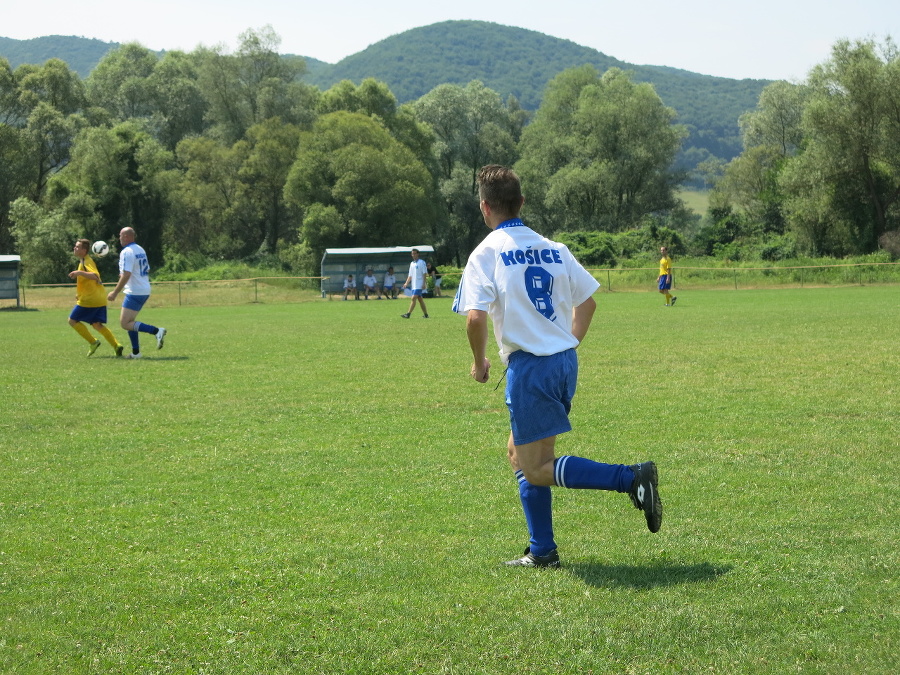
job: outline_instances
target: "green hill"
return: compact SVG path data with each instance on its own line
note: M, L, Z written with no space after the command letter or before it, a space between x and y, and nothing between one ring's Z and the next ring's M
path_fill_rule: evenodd
M634 80L653 84L664 103L679 112L679 122L688 126L691 135L684 145L687 155L692 147L729 160L742 150L737 121L741 114L755 108L761 91L770 80L738 80L709 76L663 66L645 66L629 64L590 48L534 31L479 21L447 21L403 32L381 41L331 66L319 62L308 70L307 80L324 89L345 78L358 83L368 76L386 82L400 102L417 99L440 83L465 84L476 78L505 97L513 94L525 109L536 110L547 82L562 70L586 64L594 65L601 73L612 67L634 72ZM692 165L704 157L684 162Z
M71 69L84 79L107 52L118 47L120 43L113 43L82 37L53 35L24 40L17 40L0 36L0 58L6 58L14 69L23 64L35 64L40 65L52 58L58 58L66 62Z
M688 126L691 135L685 143L681 163L690 167L710 154L729 160L741 152L738 119L742 113L755 108L760 93L769 80L737 80L703 75L667 67L628 64L599 51L538 32L481 21L445 21L393 35L333 65L307 57L307 81L325 89L346 78L357 83L370 76L386 83L401 103L414 100L443 83L465 84L478 79L505 98L514 95L525 109L537 110L547 82L564 69L592 63L601 73L614 66L632 72L635 80L652 83L665 104L677 110L679 122ZM0 37L0 57L6 57L14 67L22 63L42 63L52 57L60 57L84 78L105 53L119 44L75 37L51 36L21 41Z

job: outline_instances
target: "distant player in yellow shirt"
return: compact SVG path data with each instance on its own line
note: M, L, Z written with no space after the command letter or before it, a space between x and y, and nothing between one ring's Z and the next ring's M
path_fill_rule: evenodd
M103 286L96 264L89 255L90 243L88 239L79 239L74 246L73 251L80 260L77 270L70 272L68 276L76 281L76 304L69 317L69 325L90 344L88 356L93 356L102 342L94 338L85 324L89 324L106 339L115 351L117 357L122 356L123 347L107 327L107 294Z
M672 262L666 246L660 248L661 257L660 262L660 268L658 280L658 286L659 292L665 296L666 301L665 306L674 306L677 297L671 295L670 291L672 286Z

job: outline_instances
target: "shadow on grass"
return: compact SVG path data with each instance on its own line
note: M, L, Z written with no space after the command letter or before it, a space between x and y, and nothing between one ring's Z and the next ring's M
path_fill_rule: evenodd
M188 360L191 358L188 356L144 356L139 360L144 361L181 361ZM130 360L128 359L122 358L119 360ZM115 357L108 357L111 358L117 358Z
M694 564L672 563L662 563L647 565L610 565L586 562L585 563L564 564L563 569L581 578L587 583L594 586L613 587L625 587L643 589L687 583L702 582L713 580L727 573L733 568L729 565L714 565L706 562Z

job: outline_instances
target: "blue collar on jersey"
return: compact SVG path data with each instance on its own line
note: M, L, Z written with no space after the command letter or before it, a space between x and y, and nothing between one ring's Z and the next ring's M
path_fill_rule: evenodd
M520 226L524 226L524 223L518 218L513 218L505 221L499 224L495 229L498 230L507 228Z

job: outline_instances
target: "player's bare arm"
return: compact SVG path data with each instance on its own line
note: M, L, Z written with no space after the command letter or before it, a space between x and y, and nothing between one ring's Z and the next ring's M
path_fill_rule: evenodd
M489 378L490 363L486 356L486 347L488 335L488 317L485 311L472 309L468 311L466 325L467 336L473 356L473 364L471 370L471 375L477 382L486 383Z
M596 301L591 297L573 309L573 317L572 332L574 336L580 343L584 338L588 331L596 308Z
M108 295L107 300L110 302L114 301L118 295L126 285L131 276L131 272L126 271L121 273L119 280L116 286Z

